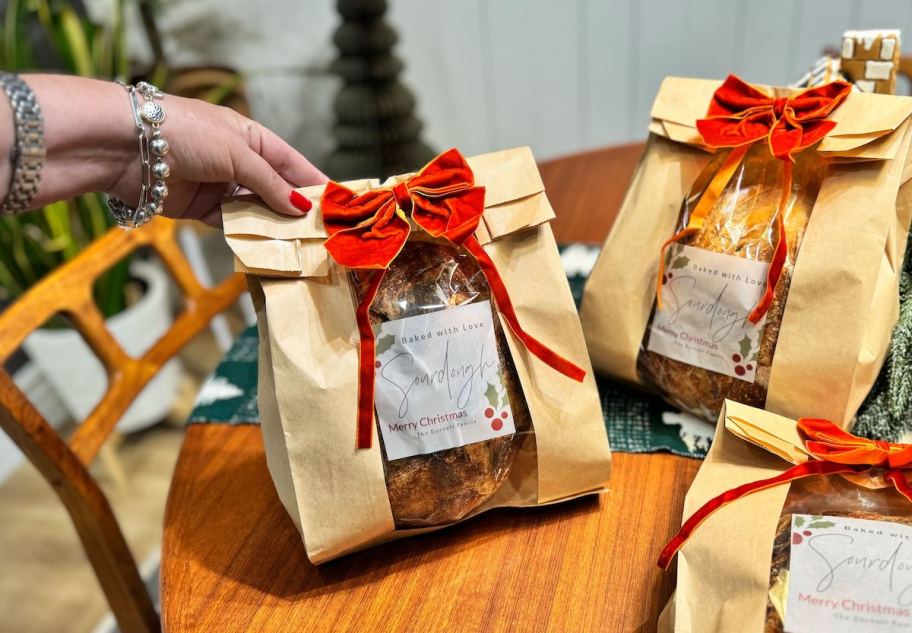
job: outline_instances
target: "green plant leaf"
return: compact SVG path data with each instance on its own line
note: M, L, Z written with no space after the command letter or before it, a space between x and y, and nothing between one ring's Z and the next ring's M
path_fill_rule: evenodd
M806 527L811 528L830 528L835 526L835 522L831 521L818 520L811 523Z
M92 37L91 51L94 69L99 76L109 77L114 75L113 45L111 39L111 32L107 29L96 29Z
M18 27L19 17L19 0L7 0L5 10L4 27L3 68L9 71L14 71L19 68L18 59L19 46L25 43L25 38L18 37L19 31Z
M37 274L34 266L29 258L24 242L22 226L18 218L4 217L0 216L0 222L7 225L10 240L9 247L9 253L17 268L20 272L25 287L29 287L39 279L40 275Z
M687 266L689 262L689 258L685 255L681 255L681 256L675 259L672 264L672 268L675 269L683 268Z
M130 257L121 260L100 277L95 286L95 300L103 315L107 318L119 313L126 308L126 288L130 280L129 269Z
M228 98L243 81L243 77L239 73L232 75L219 84L215 86L203 95L202 99L209 103L220 105Z
M70 209L67 200L48 204L43 210L43 214L48 224L52 239L62 245L62 251L65 259L68 260L74 257L79 251L78 245L73 241L70 223L69 213Z
M795 519L794 524L796 528L800 528L805 522L804 518L800 516L796 516Z
M91 52L85 26L83 22L71 7L65 7L60 10L59 17L63 33L71 54L76 73L85 77L95 76Z
M4 262L0 259L0 294L0 298L6 300L10 300L14 297L22 293L23 289Z
M390 334L383 334L376 340L375 354L378 355L382 354L392 348L395 343L395 336Z
M499 395L495 383L488 383L488 386L485 392L485 396L487 401L492 408L499 409Z
M100 193L91 193L80 196L79 200L85 207L89 215L89 238L92 240L98 239L106 233L111 226L110 216L105 210L105 206Z
M746 335L739 341L740 354L742 359L746 359L750 351L752 346L752 342L750 338Z

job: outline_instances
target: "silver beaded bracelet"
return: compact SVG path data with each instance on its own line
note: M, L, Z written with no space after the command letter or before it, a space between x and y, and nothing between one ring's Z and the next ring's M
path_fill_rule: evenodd
M170 170L164 159L169 150L169 144L162 136L161 128L165 115L163 108L155 99L162 99L165 94L152 84L140 81L136 86L122 84L129 93L139 144L142 175L139 204L134 208L115 197L109 196L107 200L108 206L119 226L125 229L137 228L163 212L165 200L169 193L165 180L170 174Z

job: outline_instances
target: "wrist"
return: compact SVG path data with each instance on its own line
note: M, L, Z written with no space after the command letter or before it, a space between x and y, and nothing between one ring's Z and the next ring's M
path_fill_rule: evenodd
M127 93L116 83L84 78L58 75L26 75L22 77L33 91L44 115L46 153L46 163L36 201L39 205L93 191L110 192L125 188L131 171L135 171L139 159L133 118ZM138 174L132 187L138 188ZM130 191L119 191L128 197Z

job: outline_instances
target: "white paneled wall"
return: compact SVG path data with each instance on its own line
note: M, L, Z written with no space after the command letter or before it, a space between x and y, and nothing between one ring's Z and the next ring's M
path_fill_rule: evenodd
M396 52L407 63L404 78L418 97L427 140L438 149L459 145L467 154L528 143L540 158L643 138L650 105L662 77L671 74L720 78L733 71L754 82L781 84L793 81L818 57L823 47L836 45L847 28L900 28L907 34L912 54L912 0L390 0L389 19L401 36ZM212 61L236 65L252 72L251 91L257 116L318 162L331 147L331 102L337 81L320 72L334 54L330 37L337 21L332 0L300 2L289 0L259 0L256 6L240 0L170 0L164 15L172 49L184 62Z
M530 144L538 157L548 157L588 148L643 138L651 103L662 77L671 74L720 78L733 71L752 81L777 84L793 82L819 55L824 46L838 45L842 31L851 28L900 28L912 38L912 1L899 0L497 0L466 2L392 0L390 18L402 36L398 50L407 63L405 78L420 97L420 112L427 124L427 139L438 147L457 145L472 153L519 144Z

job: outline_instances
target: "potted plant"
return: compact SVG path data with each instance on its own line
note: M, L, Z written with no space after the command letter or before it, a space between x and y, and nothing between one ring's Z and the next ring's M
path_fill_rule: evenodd
M112 25L106 26L91 23L80 2L7 1L0 65L5 69L23 71L46 70L111 79L132 76L125 39L122 0L114 0ZM10 303L51 270L76 256L84 247L110 229L112 222L101 194L87 194L20 215L0 216L0 305ZM95 299L112 333L128 353L139 355L165 333L172 319L168 277L159 264L136 257L122 261L96 281ZM104 369L79 336L58 317L29 337L23 345L32 362L41 369L76 421L84 419L107 389ZM154 424L168 413L180 380L180 367L174 360L160 372L122 418L119 427L124 432Z

